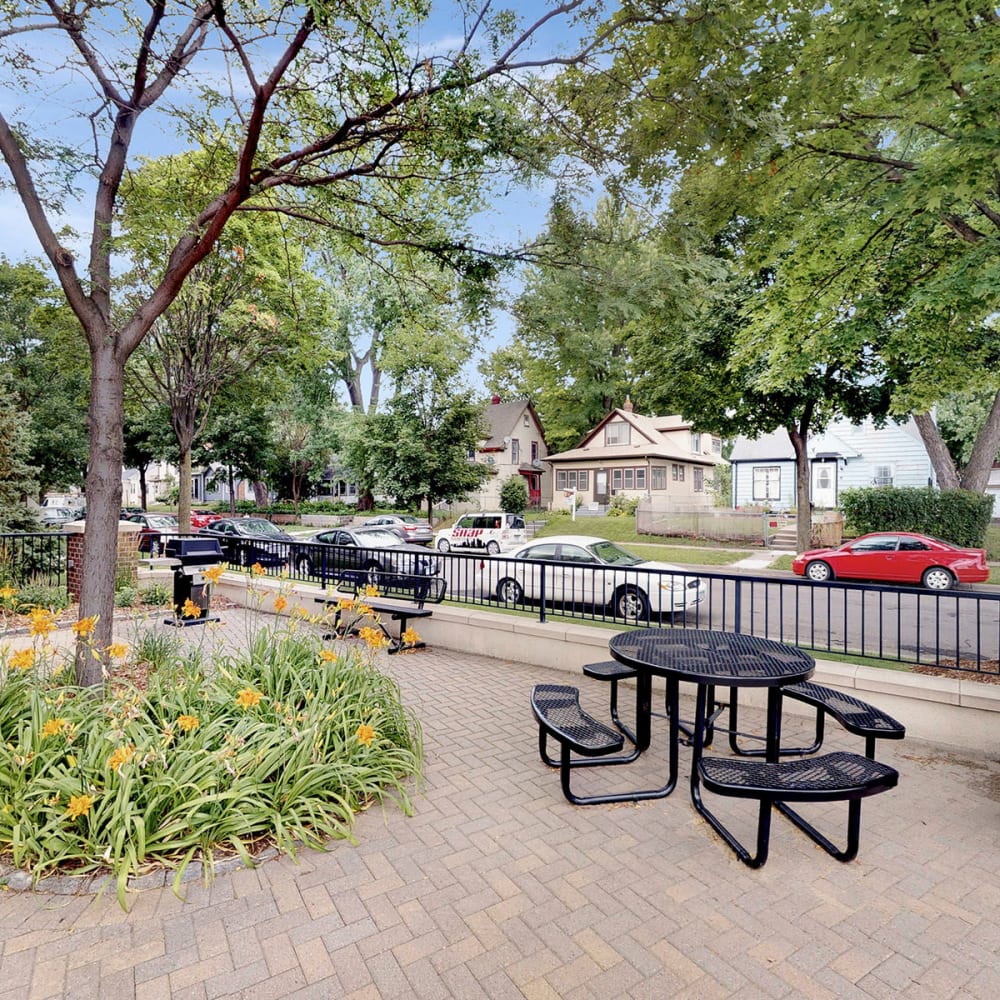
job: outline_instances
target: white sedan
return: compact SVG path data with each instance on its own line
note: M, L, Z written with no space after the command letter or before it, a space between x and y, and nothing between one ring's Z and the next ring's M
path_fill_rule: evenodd
M574 604L608 607L614 616L631 621L645 621L663 614L679 614L692 609L705 597L706 589L703 581L668 563L641 559L613 542L586 536L565 535L540 538L522 545L494 561L498 578L494 594L500 603L514 605L530 600L544 600L546 604Z

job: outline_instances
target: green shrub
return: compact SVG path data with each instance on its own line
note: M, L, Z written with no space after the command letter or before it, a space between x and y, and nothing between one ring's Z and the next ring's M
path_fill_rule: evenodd
M127 585L116 588L114 599L115 607L126 608L135 606L138 602L139 598L138 590L135 586Z
M172 600L172 591L166 584L160 583L154 583L141 588L139 592L139 596L141 603L158 607L168 605Z
M36 607L43 608L53 611L62 611L70 605L70 598L65 588L29 581L18 588L16 593L6 602L12 612L23 614Z
M845 516L845 531L853 535L877 531L913 531L939 538L960 546L983 547L992 514L993 502L990 496L963 490L936 490L928 488L876 487L841 491L841 503Z
M636 511L639 503L639 498L620 495L616 495L612 497L607 512L609 516L635 516Z
M504 512L514 514L522 514L527 507L529 497L527 485L523 476L519 475L513 475L505 480L501 486L499 497L500 509Z

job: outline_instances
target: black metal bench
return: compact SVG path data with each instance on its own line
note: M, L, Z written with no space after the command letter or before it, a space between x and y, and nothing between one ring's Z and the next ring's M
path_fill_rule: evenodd
M623 735L584 712L579 703L579 690L573 686L554 684L536 684L531 692L531 707L539 728L539 753L543 762L552 767L559 767L562 789L566 799L577 806L610 801L606 796L578 796L570 789L570 773L573 768L590 764L623 763L634 759L634 755L608 760L593 760L621 751L624 745ZM548 753L547 740L550 736L560 743L560 757L556 761ZM589 760L572 760L571 753L579 754Z
M331 633L323 638L341 637L354 631L360 622L356 611L360 604L374 613L371 620L388 641L387 652L391 655L399 652L425 647L425 642L406 643L404 639L410 620L431 617L433 609L425 605L441 603L446 593L446 580L437 576L415 576L408 574L389 574L379 573L377 594L367 594L367 587L351 575L335 583L334 588L342 592L316 598L317 602L334 609ZM399 632L396 637L388 630L382 615L388 615L391 621L399 622ZM351 608L341 606L345 599L351 602ZM348 622L348 614L353 614L352 620Z
M829 854L841 861L850 861L857 855L860 837L861 799L896 787L899 773L892 767L859 754L839 751L817 757L775 762L734 758L704 757L698 763L698 774L704 788L719 795L758 799L760 803L756 839L756 852L753 856L701 802L700 789L694 792L697 807L743 863L755 869L767 862L772 804ZM790 802L823 802L848 800L847 846L841 850L783 803Z
M802 756L815 753L821 748L825 733L825 715L830 714L846 731L866 738L866 756L874 759L876 739L901 739L905 737L905 727L895 719L876 707L856 697L810 681L806 681L782 687L782 696L816 707L815 739L809 747L782 747L779 751L780 756ZM765 754L764 748L743 748L738 745L738 705L736 689L730 689L730 746L734 753L747 757L759 757Z
M608 660L594 663L585 664L582 669L584 674L589 677L610 683L610 712L613 724L630 742L635 743L636 738L634 732L620 720L618 709L618 681L628 679L634 679L637 675L636 669L614 660Z

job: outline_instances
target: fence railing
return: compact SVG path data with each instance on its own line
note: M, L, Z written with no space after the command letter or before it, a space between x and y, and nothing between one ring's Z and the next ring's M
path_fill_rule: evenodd
M372 549L315 543L220 538L224 559L234 566L259 565L268 576L289 573L295 578L326 585L344 577L378 583L380 574L412 574L416 591L421 576L440 575L447 581L446 601L531 615L542 622L552 616L624 626L658 624L676 627L709 628L767 637L820 652L931 666L969 673L1000 675L1000 588L963 588L933 593L919 588L833 582L818 584L794 578L684 569L674 572L623 566L511 559L505 556L438 552L432 549ZM66 578L66 534L0 535L0 571L9 579L62 586Z
M17 588L36 586L51 588L64 588L68 586L67 561L68 535L62 532L44 531L45 532L6 534L0 535L0 585L11 585Z
M407 555L408 562L393 564L395 571L438 574L447 580L447 601L526 613L544 622L550 616L623 625L665 624L674 627L709 628L761 636L822 652L931 666L981 674L1000 672L1000 590L960 588L935 593L920 588L837 582L818 584L800 579L687 569L671 572L633 567L511 559L507 557L428 551L422 556ZM335 546L300 543L275 543L286 546L284 561L298 577L328 584L346 569L368 573L371 582L378 584L378 559L393 550L340 550Z

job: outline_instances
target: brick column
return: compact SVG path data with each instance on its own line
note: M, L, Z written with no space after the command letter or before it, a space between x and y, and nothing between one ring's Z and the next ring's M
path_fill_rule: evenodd
M63 530L70 534L68 541L68 590L72 601L79 601L86 555L86 521L77 521L66 525ZM117 582L126 579L135 584L138 578L138 547L141 529L139 525L121 521L119 525L115 578Z

